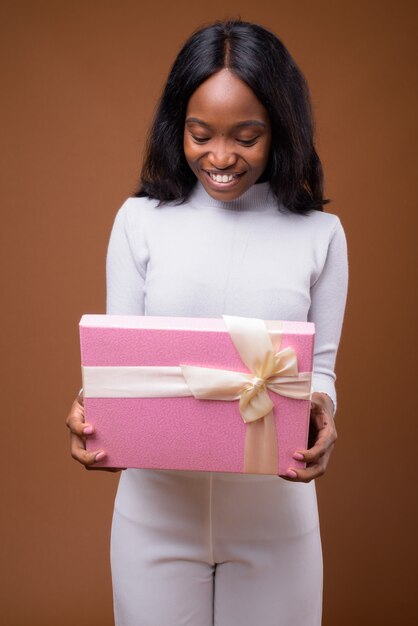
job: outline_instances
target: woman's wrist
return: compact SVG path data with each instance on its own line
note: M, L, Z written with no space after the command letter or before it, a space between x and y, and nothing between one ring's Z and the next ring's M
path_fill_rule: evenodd
M313 392L310 400L318 404L328 413L332 416L334 416L335 410L334 403L331 397L325 392Z

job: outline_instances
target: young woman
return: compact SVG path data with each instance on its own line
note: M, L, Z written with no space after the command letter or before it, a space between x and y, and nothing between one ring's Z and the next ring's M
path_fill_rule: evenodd
M117 215L109 246L107 264L107 313L118 314L219 317L223 314L270 319L313 321L316 327L311 423L312 443L308 450L295 450L294 458L307 461L306 470L289 468L285 477L127 469L121 475L114 511L111 550L116 626L320 626L322 597L322 560L314 479L324 473L336 438L333 416L336 404L334 367L345 305L347 278L346 240L338 217L323 212L322 168L313 143L313 126L307 84L290 55L275 35L260 26L239 21L212 24L196 32L182 48L171 70L152 126L138 194L126 201ZM94 430L84 422L81 398L73 406L67 421L71 432L73 458L90 467L107 451L85 452L84 441Z

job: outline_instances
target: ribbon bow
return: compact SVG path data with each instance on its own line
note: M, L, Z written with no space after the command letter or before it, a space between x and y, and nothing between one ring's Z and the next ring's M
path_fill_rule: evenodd
M248 373L184 365L180 366L187 385L195 398L215 400L239 400L239 409L242 417L247 426L244 467L244 471L250 473L277 473L278 459L277 435L273 411L274 405L268 393L268 389L283 396L299 399L309 400L311 396L311 372L298 373L296 353L291 346L279 351L281 340L281 322L271 323L272 334L271 337L263 320L223 315L224 320L232 340L242 360L250 371Z

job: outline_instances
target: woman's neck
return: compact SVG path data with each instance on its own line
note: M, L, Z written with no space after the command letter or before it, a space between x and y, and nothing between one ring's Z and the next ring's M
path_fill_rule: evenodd
M278 208L278 204L271 190L268 182L260 183L253 185L243 194L234 200L226 201L216 199L209 195L201 183L198 181L192 192L188 202L194 205L202 207L221 209L232 211L261 211L274 208L276 211Z

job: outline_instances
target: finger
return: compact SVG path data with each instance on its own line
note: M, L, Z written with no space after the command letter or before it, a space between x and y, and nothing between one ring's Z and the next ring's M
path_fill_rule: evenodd
M290 468L285 476L281 477L291 482L302 482L307 483L321 476L325 473L325 469L322 465L318 464L305 469L300 469Z
M68 427L70 427L72 422L75 421L84 421L84 407L77 401L79 400L75 400L72 405L69 413L66 419L66 423Z
M318 461L312 462L307 464L306 468L301 468L289 467L285 476L281 476L293 481L302 482L308 482L323 475L327 467L334 445L333 443L332 445L328 447L325 453L319 457Z
M71 433L71 454L74 459L86 466L90 466L95 463L104 459L106 455L103 450L89 451L85 450L85 444L84 439L73 433Z
M310 465L305 469L292 467L288 469L286 475L281 477L292 482L303 482L307 483L313 480L322 476L325 472L329 459L329 455L322 458L320 462Z
M94 432L94 428L91 424L87 423L76 417L70 419L67 423L68 428L70 429L71 433L80 437L91 436Z
M335 443L335 439L332 435L332 433L326 434L321 432L318 438L313 447L309 449L297 452L292 456L297 460L305 461L308 464L314 464L320 462L321 458L329 452L333 448Z
M82 405L75 401L72 406L71 410L66 420L66 424L72 433L77 435L81 437L90 435L94 433L94 427L90 424L85 422L84 413L84 409Z
M296 451L293 455L294 460L303 461L307 463L317 463L329 449L333 447L337 439L337 434L333 424L329 424L317 431L316 439L312 447L304 450Z

